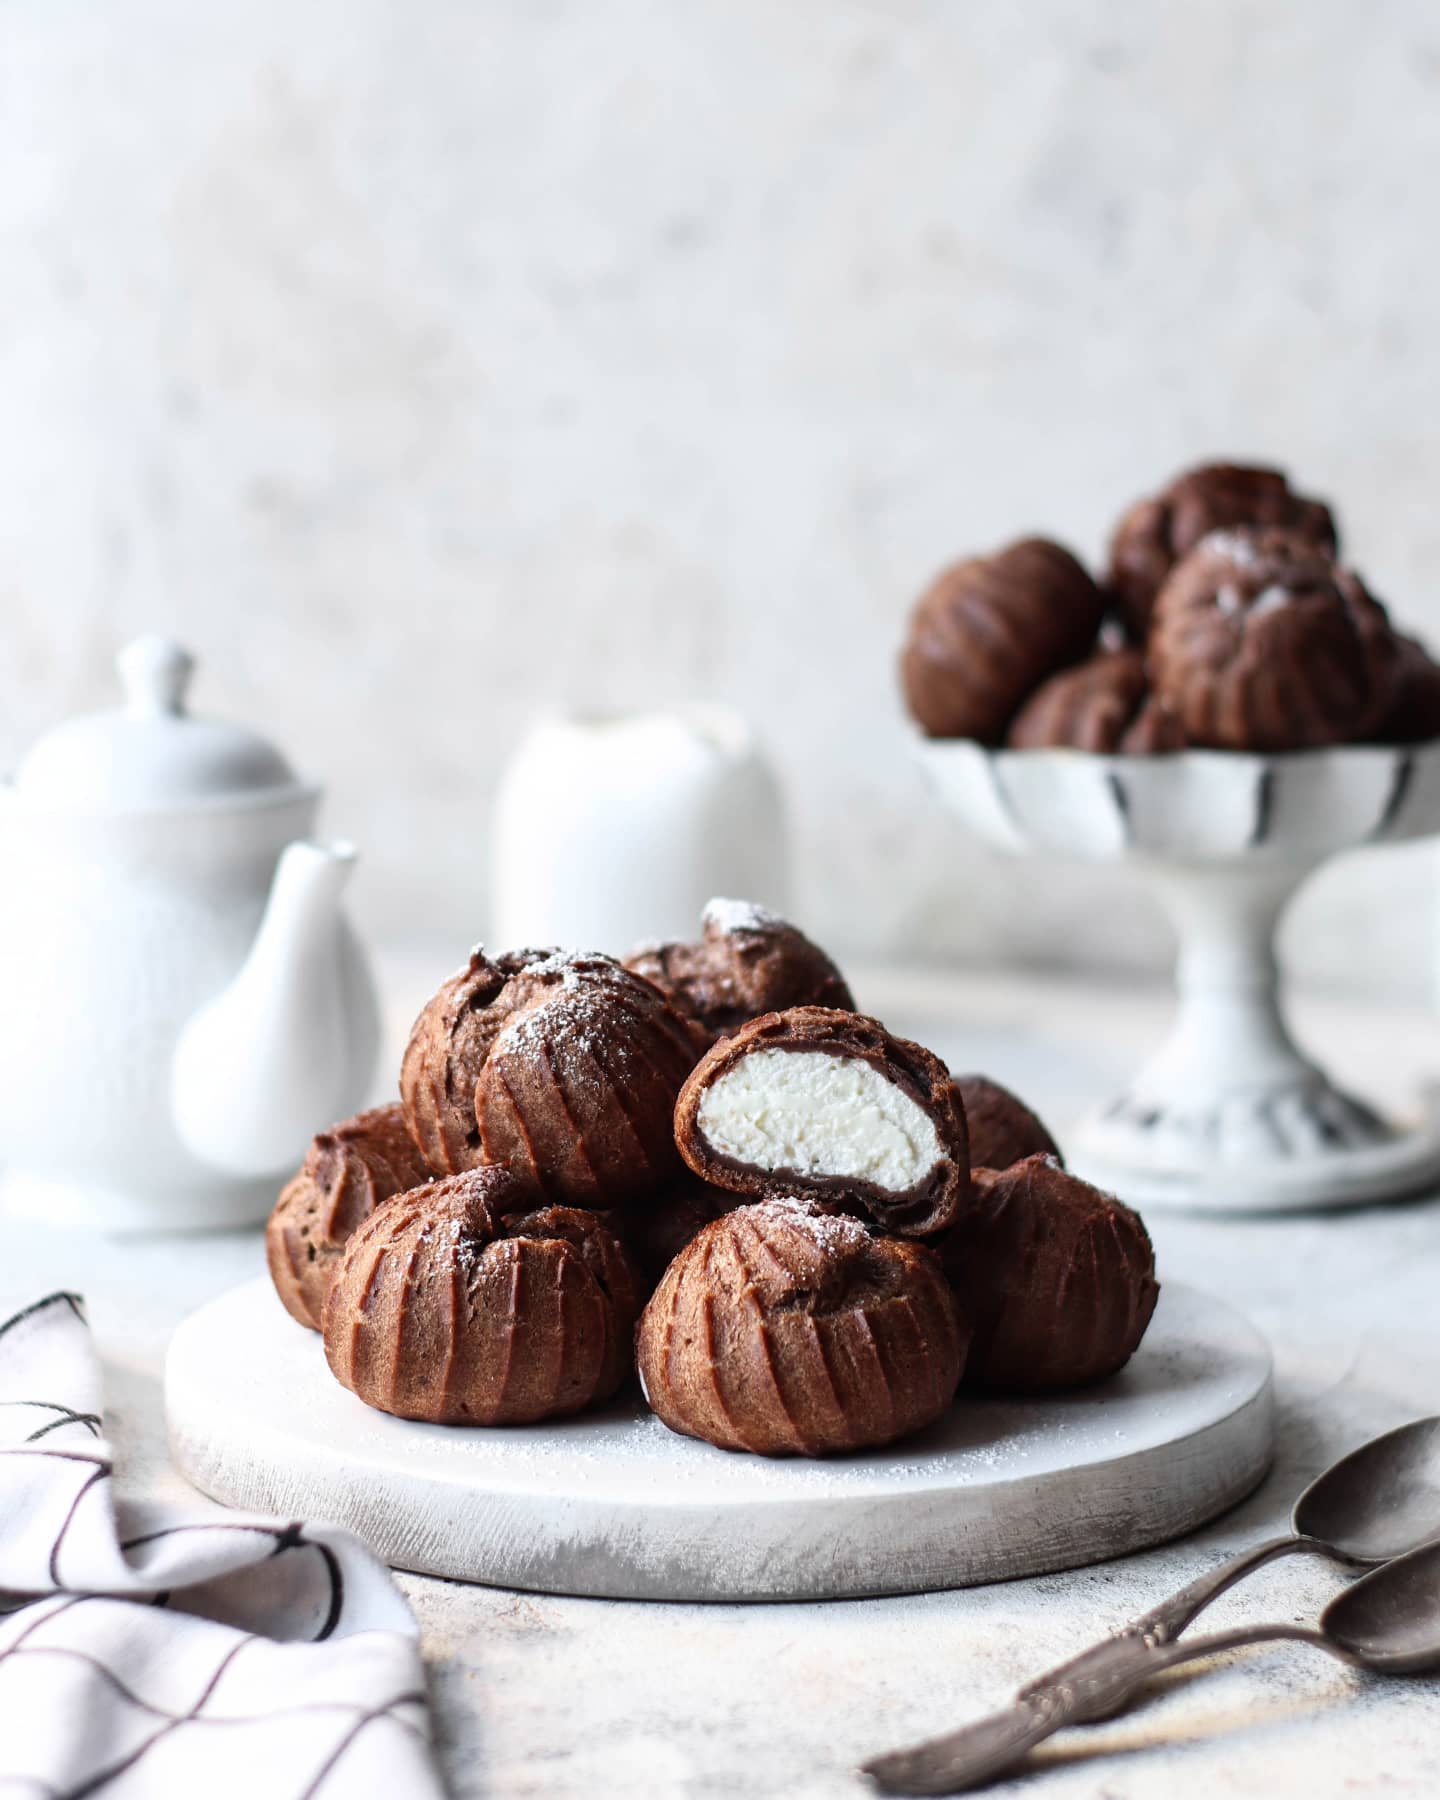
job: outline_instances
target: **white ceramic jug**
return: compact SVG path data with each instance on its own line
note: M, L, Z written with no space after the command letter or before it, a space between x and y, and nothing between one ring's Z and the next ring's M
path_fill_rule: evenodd
M493 837L491 936L498 947L551 943L624 955L641 941L695 937L701 911L713 894L741 893L783 910L786 898L781 806L776 782L744 719L720 707L697 705L648 714L555 714L538 719L512 756L500 784Z
M189 716L184 701L194 660L175 643L144 637L120 654L124 709L73 720L41 739L0 792L0 994L0 1153L5 1207L110 1229L207 1228L259 1220L312 1135L365 1100L378 1042L378 1007L365 959L340 909L340 893L355 858L350 845L309 842L320 798L267 742L242 727Z

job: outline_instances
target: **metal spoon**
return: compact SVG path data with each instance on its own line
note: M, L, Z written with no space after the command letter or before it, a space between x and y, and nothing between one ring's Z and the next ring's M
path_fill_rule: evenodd
M1347 1663L1378 1674L1409 1674L1440 1665L1440 1543L1432 1543L1374 1569L1337 1595L1322 1612L1316 1629L1285 1623L1245 1627L1150 1649L1142 1661L1128 1660L1109 1671L1089 1675L1081 1688L1051 1688L1017 1700L1013 1707L952 1734L870 1761L862 1769L884 1793L923 1795L950 1794L974 1787L1011 1768L1029 1749L1066 1725L1113 1710L1152 1676L1177 1665L1257 1644L1291 1639L1321 1649Z
M993 1716L1013 1721L1019 1708L1057 1694L1068 1708L1066 1723L1079 1724L1103 1718L1122 1702L1116 1685L1128 1670L1149 1671L1154 1651L1172 1642L1204 1607L1250 1573L1281 1556L1299 1551L1324 1554L1359 1565L1381 1564L1440 1536L1440 1418L1427 1418L1393 1430L1351 1452L1314 1480L1294 1504L1291 1530L1234 1557L1182 1589L1110 1637L1032 1681L1019 1691L1015 1705Z
M1031 1698L1055 1686L1073 1686L1093 1674L1110 1674L1122 1667L1127 1650L1139 1657L1171 1641L1213 1600L1263 1565L1295 1552L1318 1553L1364 1567L1383 1563L1440 1537L1440 1417L1410 1422L1363 1445L1336 1462L1304 1490L1293 1507L1290 1530L1232 1558L1191 1583L1102 1642L1029 1682L1016 1698ZM1076 1715L1075 1723L1106 1716L1102 1710Z

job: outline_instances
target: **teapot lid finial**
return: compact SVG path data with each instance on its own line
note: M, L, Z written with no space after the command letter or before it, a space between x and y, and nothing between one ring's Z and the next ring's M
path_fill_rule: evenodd
M298 781L289 763L267 740L245 726L189 713L185 700L196 660L184 646L160 634L147 634L130 641L115 659L125 700L120 709L73 718L44 735L22 760L14 781L15 798L34 809L62 813L151 813L235 804L284 803L313 791Z
M116 664L125 696L127 711L134 715L151 716L157 714L184 715L187 690L196 665L193 655L176 641L154 634L145 634L132 640L117 655Z

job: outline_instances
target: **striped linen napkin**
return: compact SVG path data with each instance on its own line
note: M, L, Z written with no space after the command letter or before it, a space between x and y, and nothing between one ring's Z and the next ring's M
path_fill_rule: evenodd
M352 1535L330 1527L230 1513L179 1514L172 1508L118 1501L112 1491L112 1455L103 1433L99 1367L80 1295L57 1291L0 1320L0 1800L32 1795L38 1800L136 1800L140 1796L260 1796L262 1800L383 1794L406 1800L439 1800L416 1625L384 1566Z

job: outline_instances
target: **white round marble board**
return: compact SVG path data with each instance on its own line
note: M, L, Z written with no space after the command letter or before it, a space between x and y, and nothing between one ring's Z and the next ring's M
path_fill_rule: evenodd
M524 1428L450 1428L400 1420L367 1408L330 1376L318 1337L294 1323L264 1277L219 1297L181 1323L168 1350L164 1392L172 1452L180 1469L200 1490L234 1507L349 1526L395 1567L470 1581L572 1595L658 1600L781 1601L859 1597L960 1587L1093 1563L1184 1534L1253 1491L1269 1466L1273 1434L1270 1350L1258 1333L1228 1306L1189 1287L1166 1283L1146 1341L1122 1373L1090 1388L1037 1400L962 1398L932 1429L889 1449L829 1460L773 1459L725 1452L671 1433L632 1396L587 1416Z

